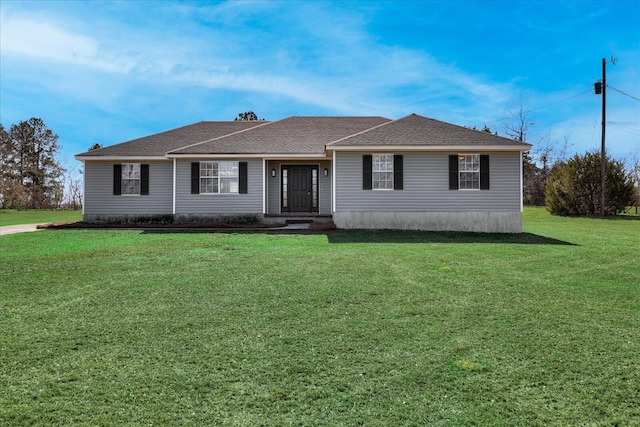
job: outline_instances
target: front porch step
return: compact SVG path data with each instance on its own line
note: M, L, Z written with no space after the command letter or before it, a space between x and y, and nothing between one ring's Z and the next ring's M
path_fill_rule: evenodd
M332 221L332 215L304 214L302 215L265 215L263 221L264 223L269 224L300 224L323 223L328 223Z
M312 223L315 221L312 219L286 219L285 222L287 224L299 224Z

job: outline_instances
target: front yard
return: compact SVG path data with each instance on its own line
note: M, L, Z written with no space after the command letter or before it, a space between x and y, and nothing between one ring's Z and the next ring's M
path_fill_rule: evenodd
M82 220L82 210L59 210L37 209L24 210L8 209L0 209L0 226L5 226L25 224L39 224L57 222L78 221Z
M552 217L542 209L525 210L525 234L513 236L445 233L332 231L300 234L264 233L162 233L102 230L48 230L0 237L0 426L42 425L394 425L640 425L640 219L579 219Z

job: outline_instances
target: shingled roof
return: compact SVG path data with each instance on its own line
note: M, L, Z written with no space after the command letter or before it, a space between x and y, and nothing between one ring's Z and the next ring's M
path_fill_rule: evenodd
M169 155L208 154L325 154L325 146L329 143L390 121L391 120L383 117L311 117L294 116L231 135L221 137L210 141L171 151Z
M127 156L164 156L169 151L237 132L268 123L264 121L204 121L129 141L79 154L78 157Z
M412 114L396 120L376 116L366 117L316 117L294 116L273 122L253 121L201 122L80 154L75 157L82 159L112 157L176 157L194 155L324 155L327 150L380 148L399 149L406 147L432 149L476 146L491 150L500 150L504 149L526 151L531 145L484 132L459 126L417 115Z
M333 142L327 145L328 149L341 147L370 146L432 146L436 145L453 146L469 145L476 146L508 146L513 149L520 145L523 150L529 149L532 145L488 133L436 120L415 114L412 114L402 118L382 124L378 126Z

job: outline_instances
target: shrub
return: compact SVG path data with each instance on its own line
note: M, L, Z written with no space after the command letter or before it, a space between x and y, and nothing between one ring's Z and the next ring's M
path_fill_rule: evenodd
M545 200L547 208L551 213L561 215L592 216L601 215L601 196L600 156L599 152L590 152L582 156L576 155L565 162L560 163L554 167L547 182ZM635 189L633 178L626 172L622 163L607 157L605 161L606 169L605 198L605 215L614 215L621 211L633 201Z

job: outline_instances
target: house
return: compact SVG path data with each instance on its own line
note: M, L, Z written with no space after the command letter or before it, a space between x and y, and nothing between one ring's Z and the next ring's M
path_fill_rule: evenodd
M248 218L268 220L305 216L332 218L339 229L405 229L492 232L522 232L522 155L531 145L413 114L396 120L379 117L290 117L276 121L203 122L76 155L84 164L84 220L91 223L164 219L178 223L227 221Z

